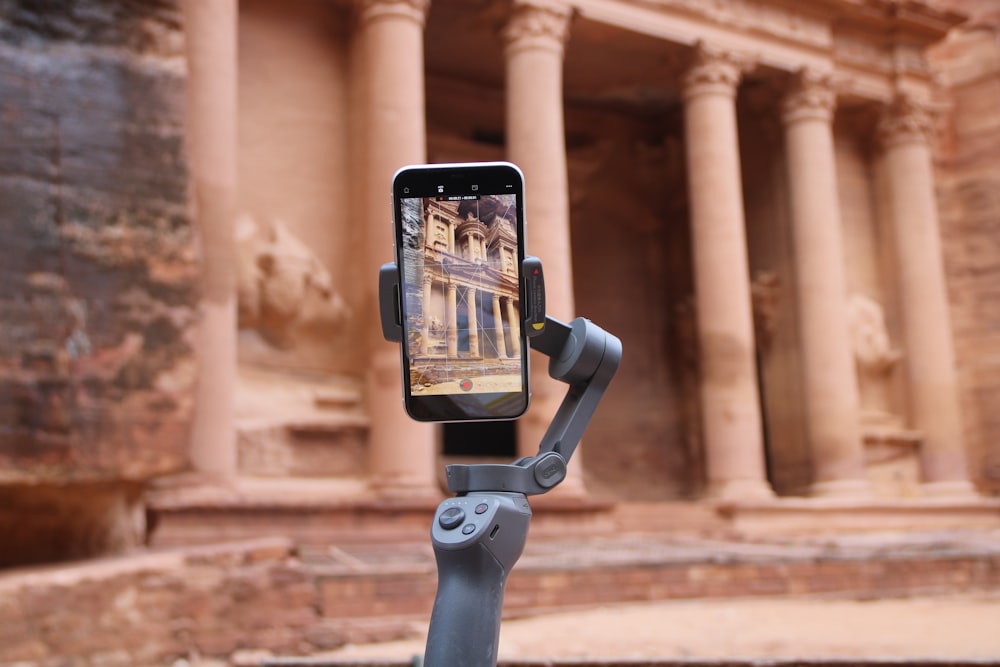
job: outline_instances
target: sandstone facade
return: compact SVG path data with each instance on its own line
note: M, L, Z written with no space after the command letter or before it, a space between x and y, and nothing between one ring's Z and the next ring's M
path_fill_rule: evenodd
M352 639L349 617L426 612L432 591L430 565L385 577L339 573L320 587L300 560L302 543L326 549L362 534L426 537L425 519L442 494L441 465L489 438L489 456L531 455L565 388L546 379L544 359L533 360L533 410L512 429L478 433L410 422L402 412L398 349L380 339L374 308L376 268L392 256L387 189L393 170L407 163L511 159L527 174L528 251L545 262L550 313L562 320L585 315L623 339L625 357L562 487L535 520L543 532L565 530L567 515L596 533L616 530L609 505L643 502L629 530L743 530L756 523L776 532L811 523L841 526L993 525L1000 482L1000 112L1000 14L991 0L868 1L692 0L364 0L335 2L248 0L88 0L72 3L0 2L0 362L0 567L281 531L279 541L151 554L42 572L14 571L0 580L0 659L50 664L137 664L251 648L308 653ZM511 597L526 607L599 601L607 593L709 595L731 592L828 592L870 575L870 594L920 585L996 587L996 555L918 566L806 563L793 580L785 564L752 565L717 574L603 570L589 581L542 569ZM694 511L686 518L664 517L661 509L681 500Z
M802 494L860 499L944 497L972 503L997 489L995 331L993 316L998 122L990 104L998 86L997 18L989 3L874 3L867 9L839 0L797 8L769 2L511 2L481 3L394 1L311 3L234 2L125 4L93 1L71 11L26 4L6 9L3 19L3 224L13 242L4 249L4 391L0 473L12 497L29 497L28 485L94 484L130 499L147 479L186 469L237 502L253 502L249 481L327 480L337 499L437 498L446 432L408 421L399 406L398 350L377 338L373 269L391 256L386 185L394 169L408 163L508 158L527 173L529 249L546 263L550 312L558 318L586 315L623 338L624 365L593 423L563 494L570 499L763 501ZM534 408L500 448L506 455L531 454L563 392L534 363ZM130 508L110 525L135 524L142 500L109 504Z

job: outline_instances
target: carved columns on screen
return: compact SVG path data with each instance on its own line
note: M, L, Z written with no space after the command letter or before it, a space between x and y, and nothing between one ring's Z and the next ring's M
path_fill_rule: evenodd
M904 362L907 368L910 420L922 433L920 459L924 494L973 497L975 492L969 480L961 416L937 210L930 138L932 123L927 111L907 96L899 96L884 110L878 129L883 150L900 297L904 347Z
M871 490L865 474L864 453L859 424L859 396L848 328L846 278L832 126L836 98L828 76L810 71L801 71L792 77L790 88L781 103L787 160L801 342L808 440L813 463L813 495L868 496Z
M478 289L474 287L467 287L466 292L466 296L468 327L468 353L471 358L480 358L478 325Z
M760 396L758 390L737 126L735 99L744 64L732 54L715 51L699 43L682 81L685 117L685 134L691 217L700 371L700 392L709 497L736 499L768 498L774 495L766 479Z
M386 193L389 178L400 166L426 162L426 142L424 88L423 33L429 0L355 0L357 38L361 41L365 129L363 148L365 168L364 181L371 184L366 193L367 267L378 266L391 257L392 242L390 226L386 221ZM400 408L401 386L398 349L381 341L377 312L371 308L364 330L369 334L370 365L367 380L367 407L371 425L369 436L371 488L380 495L411 499L416 495L438 496L435 478L435 441L433 427L410 420ZM370 292L366 303L376 304L375 281L361 281Z

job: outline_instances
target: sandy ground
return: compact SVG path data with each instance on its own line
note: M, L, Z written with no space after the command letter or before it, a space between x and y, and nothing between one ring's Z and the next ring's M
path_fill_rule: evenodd
M698 600L625 605L503 621L499 658L885 658L953 658L1000 659L1000 592L989 593L870 601L779 599ZM417 639L380 644L347 646L333 653L331 657L406 659L424 652L424 636Z

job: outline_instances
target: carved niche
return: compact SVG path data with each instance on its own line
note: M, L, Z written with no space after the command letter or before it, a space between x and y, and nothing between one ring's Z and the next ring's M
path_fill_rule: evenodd
M892 344L886 324L882 306L876 300L861 294L853 294L848 301L849 329L858 375L862 415L864 421L892 422L888 385L892 371L902 357L902 353Z
M239 263L238 286L238 325L241 330L253 329L269 345L277 349L286 350L313 339L327 340L344 326L349 316L349 310L340 294L335 291L330 273L313 251L294 235L282 221L274 220L262 226L245 216L237 224Z

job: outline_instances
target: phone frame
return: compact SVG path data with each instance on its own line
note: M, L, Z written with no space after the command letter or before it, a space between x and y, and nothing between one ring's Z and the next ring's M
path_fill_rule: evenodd
M522 416L530 404L528 331L525 326L526 287L522 272L525 253L524 177L519 168L508 161L412 165L399 169L393 177L392 192L394 252L398 272L400 319L402 327L401 356L404 406L410 417L418 421L437 422L509 420ZM458 308L454 314L455 331L450 332L448 297L442 308L444 322L435 322L435 332L444 331L444 357L440 352L440 340L431 353L430 318L417 329L417 317L423 318L425 305L423 261L430 256L425 249L430 220L426 212L430 206L444 217L470 210L474 202L478 214L481 200L501 204L503 195L514 195L513 215L494 215L488 225L477 215L478 228L498 235L502 230L492 227L508 219L516 236L515 257L509 258L509 243L494 236L494 247L487 247L485 238L475 252L470 245L464 250L478 253L479 257L461 257L457 228L466 224L453 222L446 226L453 235L451 239L436 237L431 254L440 260L440 275L456 276L455 283L461 283L466 272L495 279L491 284L497 291L506 286L504 298L511 298L510 290L516 290L518 304L501 311L501 336L496 335L494 313L475 303L475 337L470 335L468 304L465 304L466 329L457 324ZM515 375L486 372L487 358L495 370L506 365L516 369L520 379L518 390L475 391L475 383L489 381L485 378ZM410 222L404 225L404 203L404 199L419 200L420 234L407 233L406 227L412 228L413 204L406 204ZM427 379L431 392L423 394L414 391L416 374ZM473 366L480 359L483 373L466 377L462 370ZM456 388L455 392L433 391L437 384ZM486 292L478 288L475 297L485 299ZM489 256L499 247L499 262ZM461 357L460 342L465 344L465 356ZM493 330L487 330L486 320L493 322ZM508 314L514 309L513 323Z

